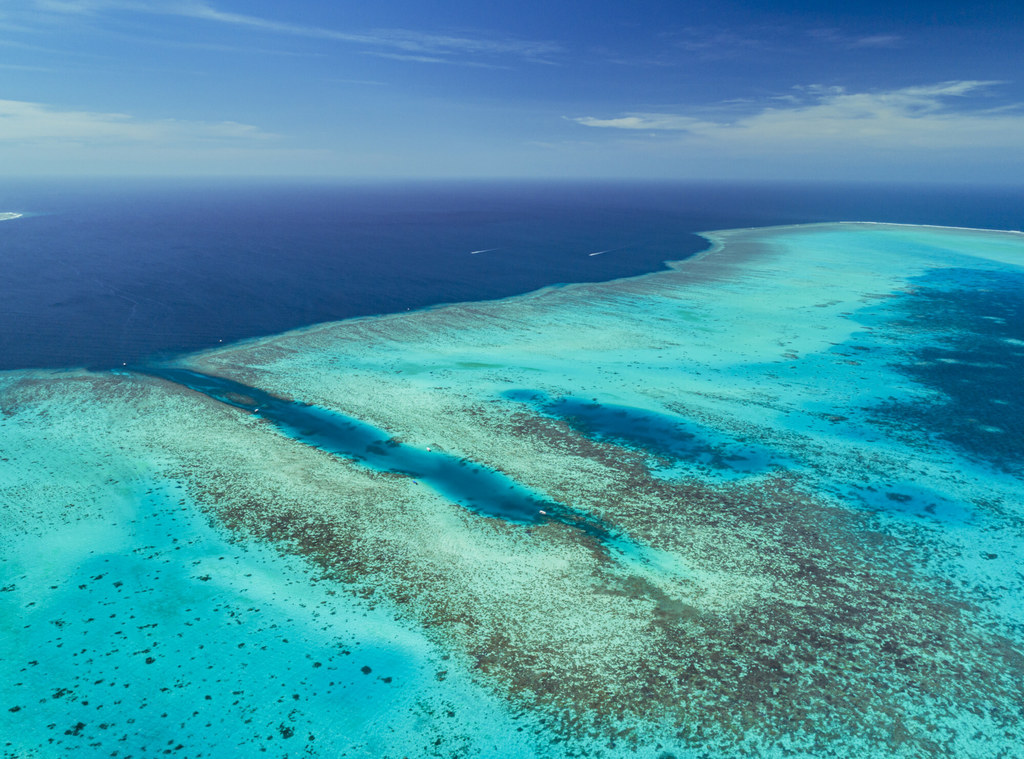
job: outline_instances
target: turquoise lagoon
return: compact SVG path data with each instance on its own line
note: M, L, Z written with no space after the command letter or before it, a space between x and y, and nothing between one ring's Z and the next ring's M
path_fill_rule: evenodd
M0 374L0 630L0 746L4 757L118 756L759 757L1014 757L1024 743L1024 285L1024 236L1006 232L852 223L708 232L710 250L667 271L613 282L551 288L516 298L332 323L184 357L174 364L113 373L20 371Z

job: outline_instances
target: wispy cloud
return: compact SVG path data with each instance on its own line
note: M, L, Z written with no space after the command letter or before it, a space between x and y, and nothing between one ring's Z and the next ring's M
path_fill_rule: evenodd
M772 27L763 27L744 29L722 29L714 27L689 27L665 33L671 41L672 48L685 54L707 61L730 59L776 51L790 35L789 30Z
M896 48L901 46L904 42L903 36L894 34L876 34L850 39L847 44L851 48Z
M0 142L13 143L33 143L72 142L78 144L141 144L168 145L185 143L234 142L250 143L273 137L254 126L233 122L201 122L178 120L140 120L126 114L63 110L32 102L0 99Z
M651 131L695 131L696 129L714 127L714 122L705 121L691 116L672 114L640 113L635 113L616 117L609 118L583 117L575 117L570 119L583 126L605 128Z
M451 59L442 57L404 53L400 53L377 51L364 51L364 54L386 59L424 63L453 63Z
M407 29L376 29L356 31L296 23L253 15L222 10L203 0L139 0L133 3L122 0L35 0L35 7L46 12L60 14L96 15L106 11L136 12L177 16L274 34L325 40L377 49L379 55L392 50L392 57L413 62L456 62L468 58L510 57L533 62L550 62L551 57L561 52L560 46L552 42L531 40L502 36L443 34Z
M847 50L868 49L891 49L903 46L906 41L902 35L891 33L878 33L866 35L855 35L831 28L810 29L807 34L812 40L825 44L833 48L838 48Z
M260 17L220 11L206 4L190 4L174 9L176 14L245 27L292 35L325 39L361 45L396 49L404 52L408 61L436 62L436 57L460 54L495 56L510 55L529 60L539 60L559 52L559 47L552 43L509 38L495 38L434 34L405 29L378 29L357 33L316 26L299 25L271 20Z
M18 71L43 72L50 72L53 70L47 67L27 65L15 64L0 63L0 69Z
M806 152L818 149L832 150L842 146L867 146L881 148L930 149L1024 147L1024 110L1016 104L985 108L965 108L959 100L986 93L999 82L971 81L950 82L869 93L850 93L841 88L815 86L798 88L796 94L753 110L746 104L725 106L672 113L635 112L604 118L588 116L570 119L583 126L611 129L677 133L683 139L706 145L711 144L764 151L779 147Z
M361 79L345 78L331 78L324 81L342 84L347 84L367 86L389 86L391 83L380 80Z
M823 46L832 51L851 51L873 49L888 49L900 47L906 42L902 36L894 33L854 34L837 28L812 28L778 25L759 25L724 29L712 26L679 28L664 32L662 36L670 42L671 49L704 61L714 61L743 58L761 58L780 55L803 57L820 54Z
M107 0L34 0L32 5L39 10L56 13L73 14L79 14L90 13L103 8L122 6L125 3L118 3ZM146 5L143 1L139 5Z

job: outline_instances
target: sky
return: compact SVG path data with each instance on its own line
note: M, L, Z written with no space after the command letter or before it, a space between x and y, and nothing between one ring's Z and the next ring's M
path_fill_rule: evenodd
M909 181L1019 183L1024 175L1024 2L873 1L835 2L636 0L383 0L379 3L297 0L0 0L0 172L7 175L265 175L355 178L548 178Z

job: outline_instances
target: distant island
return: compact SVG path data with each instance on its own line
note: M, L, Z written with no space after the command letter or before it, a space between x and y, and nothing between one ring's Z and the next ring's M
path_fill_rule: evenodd
M0 221L10 220L18 218L22 216L22 214L14 212L0 212Z

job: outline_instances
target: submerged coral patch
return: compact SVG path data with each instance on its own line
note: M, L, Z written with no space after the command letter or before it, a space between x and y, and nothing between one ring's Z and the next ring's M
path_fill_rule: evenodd
M772 464L781 464L781 457L759 446L744 443L669 414L614 404L599 403L597 398L586 400L567 395L554 399L539 391L515 390L503 392L503 397L528 403L547 415L565 420L569 425L586 436L641 449L669 464L680 463L740 474L762 473L770 471Z
M315 755L589 757L1013 757L1024 740L1024 489L1012 453L1021 449L1016 358L1013 287L1024 261L1020 235L881 225L835 224L712 233L713 251L661 273L597 285L573 285L514 299L329 324L183 358L177 365L118 374L10 374L0 377L0 495L3 499L1 625L12 656L4 659L0 729L8 755L85 746L246 756L258 751ZM486 507L512 493L527 512ZM456 487L456 469L477 485L472 495ZM987 306L978 283L999 296Z

